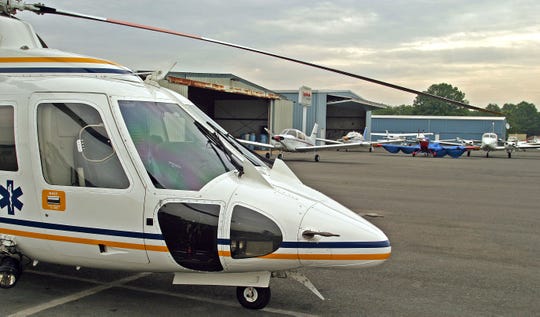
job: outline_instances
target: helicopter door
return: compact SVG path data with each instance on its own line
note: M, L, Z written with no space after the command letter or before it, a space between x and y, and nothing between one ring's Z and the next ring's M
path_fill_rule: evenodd
M99 94L34 94L31 101L37 137L32 145L39 155L35 165L36 183L41 200L42 227L46 228L49 234L44 236L49 242L53 250L51 256L72 257L75 262L77 258L107 261L112 265L119 266L126 262L149 263L144 244L143 222L144 189L130 161L114 123L106 96Z

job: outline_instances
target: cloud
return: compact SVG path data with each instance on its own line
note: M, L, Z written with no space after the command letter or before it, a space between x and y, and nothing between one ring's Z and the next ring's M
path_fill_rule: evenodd
M540 31L535 13L540 11L540 1L443 0L439 1L404 0L386 1L356 0L313 1L281 0L268 1L250 0L220 1L216 0L150 1L115 1L95 0L88 2L61 0L46 0L46 5L64 10L157 26L257 48L421 90L425 90L433 83L447 82L459 88L473 104L484 106L490 102L501 103L525 100L540 106L540 95L535 82L540 73L537 58L540 54ZM268 88L293 89L305 84L316 89L352 89L355 93L377 102L397 105L412 102L414 96L333 74L232 49L166 35L65 17L21 13L18 17L31 22L50 47L110 59L136 69L148 69L179 61L177 70L233 73Z

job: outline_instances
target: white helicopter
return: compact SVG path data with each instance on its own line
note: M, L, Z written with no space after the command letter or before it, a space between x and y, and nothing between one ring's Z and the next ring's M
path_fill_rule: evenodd
M122 24L116 21L64 12L38 4L26 4L19 1L0 0L0 288L10 288L15 286L26 264L37 265L40 261L80 267L174 273L173 284L220 285L237 286L237 299L245 307L260 310L270 301L270 277L289 277L300 281L322 299L321 293L296 269L303 267L354 269L380 264L390 257L391 243L383 232L341 204L303 184L281 160L277 159L271 168L241 145L187 99L158 85L155 73L144 82L129 69L109 61L46 48L30 25L13 17L20 9Z

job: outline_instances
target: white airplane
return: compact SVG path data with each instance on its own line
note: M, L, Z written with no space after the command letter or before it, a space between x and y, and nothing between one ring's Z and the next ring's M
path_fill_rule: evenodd
M283 159L283 152L315 152L314 159L317 163L321 157L317 153L318 150L332 150L353 148L367 146L371 147L372 143L364 141L352 143L345 143L337 141L320 138L317 137L318 126L315 122L311 135L309 136L299 130L291 128L283 130L280 134L274 134L266 129L270 137L271 143L263 143L239 139L237 140L244 144L257 146L263 148L273 150L279 150L278 158ZM331 144L317 145L317 141L328 143ZM266 157L270 158L270 153L266 153Z
M372 136L382 136L384 140L380 140L379 143L383 142L381 141L385 141L402 142L407 141L407 138L412 137L414 138L414 141L420 141L425 140L427 136L430 136L434 134L432 133L426 133L422 132L412 133L389 133L387 129L385 133L371 133Z
M125 22L62 11L39 4L26 4L19 1L0 0L0 288L10 288L16 285L26 263L48 262L79 267L151 272L173 272L173 284L218 285L237 286L237 299L245 308L262 309L270 300L270 277L290 277L301 282L321 298L321 294L298 269L316 267L340 269L356 269L380 264L390 257L390 242L383 232L354 212L321 193L303 184L291 170L278 158L270 168L238 143L186 98L157 84L158 72L143 81L129 69L109 61L46 48L30 24L12 17L20 10L82 18L175 34L179 33Z
M515 138L508 138L507 142L499 140L497 134L492 132L482 134L482 142L480 146L480 149L486 152L486 157L489 157L489 152L494 151L506 151L508 158L511 158L512 152L517 151L524 151L528 149L540 149L540 143L531 143L519 141Z

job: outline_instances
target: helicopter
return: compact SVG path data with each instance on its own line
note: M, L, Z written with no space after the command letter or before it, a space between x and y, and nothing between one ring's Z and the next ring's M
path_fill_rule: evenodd
M271 165L242 145L188 99L177 93L159 86L158 81L164 74L156 71L143 80L132 70L111 61L48 48L28 23L15 18L16 12L26 10L41 14L51 14L120 25L213 43L302 64L415 94L428 96L470 109L483 110L467 104L343 71L269 52L199 36L144 25L64 11L38 4L27 4L19 0L0 0L0 288L14 288L28 263L36 266L39 262L117 270L174 273L173 284L236 286L236 298L242 306L251 309L262 309L270 302L270 278L290 278L300 282L320 298L325 299L299 268L358 269L384 263L391 255L390 241L384 232L354 212L327 196L305 185L282 160L276 159Z

